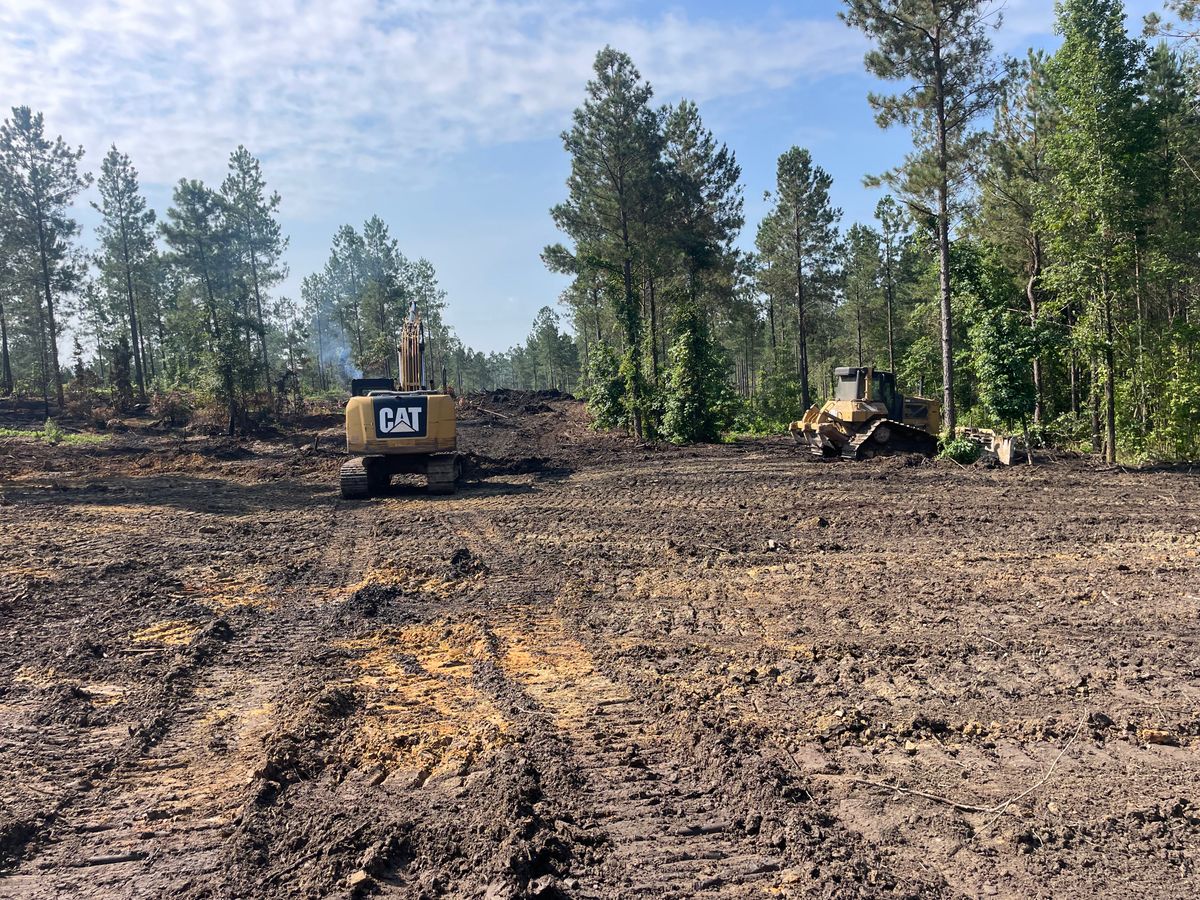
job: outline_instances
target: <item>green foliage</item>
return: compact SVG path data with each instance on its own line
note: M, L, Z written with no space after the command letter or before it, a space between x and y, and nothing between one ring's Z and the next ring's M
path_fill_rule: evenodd
M42 441L56 446L60 445L73 446L89 446L103 443L109 440L109 436L83 433L67 433L51 418L46 421L45 426L41 429L28 429L0 428L0 439L10 438Z
M956 438L943 444L938 456L939 459L951 460L963 465L968 465L975 462L979 458L982 448L978 443L964 438Z
M1150 443L1158 455L1171 459L1200 459L1200 355L1196 350L1200 329L1181 325L1174 333L1170 334L1163 352L1164 385L1161 410L1157 416Z
M587 405L595 427L603 429L626 427L628 423L627 411L624 402L624 385L619 363L613 350L606 342L598 342L592 346L588 356L584 386Z
M969 288L971 292L969 339L970 356L980 403L993 420L1009 429L1026 427L1034 412L1036 397L1032 375L1032 362L1037 348L1036 335L1027 317L1014 313L1008 304L1015 298L1015 282L1004 269L989 258L981 254L975 260Z
M52 444L59 444L63 439L65 434L56 421L52 418L47 418L42 431L42 439L46 442Z
M726 365L721 353L711 337L703 313L693 308L685 307L678 326L679 336L670 349L664 404L663 431L668 440L677 443L708 442L716 441L732 419L732 400L726 375Z
M1032 416L1035 400L1031 364L1034 345L1032 333L1027 324L1005 310L988 310L981 315L971 327L970 332L980 400L1000 422L1009 427L1024 426Z
M778 434L786 432L790 423L801 418L806 409L802 404L799 380L795 372L783 367L777 367L769 372L763 373L759 382L759 390L742 405L732 426L736 432L750 434Z

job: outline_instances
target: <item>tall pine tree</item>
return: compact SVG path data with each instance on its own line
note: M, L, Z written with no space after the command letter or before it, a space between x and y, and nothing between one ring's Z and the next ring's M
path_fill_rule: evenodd
M881 177L936 222L938 253L943 385L943 426L948 433L955 427L953 316L951 300L950 241L953 196L963 187L980 146L979 135L971 127L980 114L992 109L1001 81L986 31L999 25L999 4L983 0L846 0L845 22L860 29L877 44L866 56L867 71L881 79L911 83L910 89L894 95L871 94L868 98L881 128L901 124L913 130L915 148L902 167Z
M100 175L97 183L101 200L91 205L103 216L97 231L100 245L100 268L111 290L123 296L136 384L139 397L145 399L146 369L142 354L143 338L139 311L138 292L146 290L149 266L153 258L155 213L147 205L145 198L141 195L137 172L128 156L112 146L102 162Z

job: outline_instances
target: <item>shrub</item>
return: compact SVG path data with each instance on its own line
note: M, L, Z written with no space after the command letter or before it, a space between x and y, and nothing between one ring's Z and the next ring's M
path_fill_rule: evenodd
M663 423L666 437L676 443L717 440L732 418L732 402L726 377L725 364L718 347L711 337L703 313L686 307L680 317L680 335L670 349L666 384Z
M178 390L170 390L165 392L156 392L152 397L150 403L150 412L156 418L166 422L169 426L174 427L185 425L190 421L192 414L192 405L188 397Z
M956 438L943 444L942 448L938 456L939 459L948 459L964 465L970 464L976 461L979 457L982 449L978 443L964 438Z
M65 433L53 418L48 418L45 423L42 433L42 439L46 442L52 444L58 444L65 438Z

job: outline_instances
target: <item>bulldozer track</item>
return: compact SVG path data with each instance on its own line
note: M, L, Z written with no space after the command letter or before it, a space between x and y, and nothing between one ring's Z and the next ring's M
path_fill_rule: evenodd
M929 456L935 455L937 448L937 439L933 435L891 419L878 419L870 423L867 429L852 438L842 450L841 456L846 459L859 460L878 455L890 455L894 453L913 452ZM880 433L888 435L884 441L875 440Z

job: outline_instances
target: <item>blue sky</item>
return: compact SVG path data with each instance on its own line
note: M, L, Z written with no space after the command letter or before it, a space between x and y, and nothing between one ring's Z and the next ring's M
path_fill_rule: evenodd
M862 176L887 169L903 157L909 136L876 128L865 98L873 83L862 69L863 39L836 19L841 2L573 2L569 0L263 0L0 0L0 108L26 103L46 113L48 129L86 147L92 169L112 142L133 157L153 206L165 210L173 183L183 176L220 182L228 153L240 142L261 158L270 186L280 191L291 275L279 291L298 295L301 277L323 266L335 228L381 214L407 255L428 257L448 294L450 323L476 349L501 350L523 339L538 308L555 302L565 280L544 270L538 253L557 239L547 209L563 198L568 162L558 137L581 98L595 51L607 43L630 53L662 103L688 96L698 102L707 125L734 150L743 170L747 219L743 243L750 247L778 155L793 145L806 146L834 178L833 200L846 211L843 224L869 220L879 193L862 187ZM1022 53L1029 46L1054 48L1052 0L1006 0L1004 27L993 36L999 52ZM1161 5L1157 0L1126 0L1132 26ZM90 228L95 215L83 207L79 219Z

